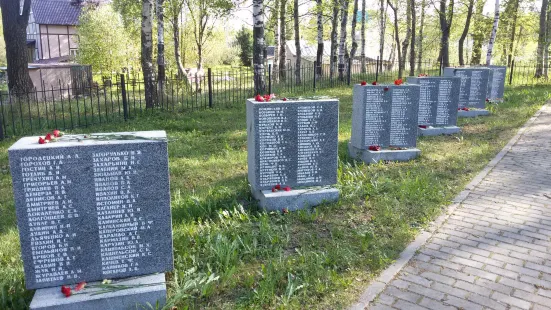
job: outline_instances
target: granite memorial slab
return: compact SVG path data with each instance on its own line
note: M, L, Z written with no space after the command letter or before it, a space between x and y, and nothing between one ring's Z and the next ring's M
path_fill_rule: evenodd
M460 68L448 67L444 69L444 76L455 76L461 78L459 94L459 104L458 117L472 117L488 115L490 113L486 109L486 102L489 74L490 69L483 67L462 67Z
M338 122L339 104L337 99L315 99L299 100L273 100L269 102L260 102L253 99L247 100L248 174L253 196L258 199L261 207L266 210L294 210L317 205L325 201L336 201L340 193L333 186L337 181ZM284 187L292 189L285 192Z
M420 155L420 150L416 149L419 107L420 86L411 84L395 85L362 85L356 84L353 89L352 134L348 149L351 157L360 159L367 163L373 163L381 160L404 161L410 160Z
M487 98L491 101L496 102L502 101L504 96L504 90L505 86L507 66L496 66L492 65L487 67L490 69L489 74L488 89Z
M407 82L413 84L421 86L419 99L418 134L422 136L448 135L460 132L460 128L456 126L459 100L460 77L422 76L420 77L408 77Z
M8 149L26 285L28 289L44 288L105 279L112 279L166 272L173 269L171 217L167 146L165 131L142 132L64 136L54 143L38 144L38 137L24 137Z

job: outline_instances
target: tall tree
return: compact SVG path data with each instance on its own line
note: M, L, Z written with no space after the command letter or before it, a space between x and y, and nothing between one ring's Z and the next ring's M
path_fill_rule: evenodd
M465 24L463 31L459 40L458 50L459 56L459 63L461 66L465 65L464 56L464 51L463 53L465 39L467 37L470 25L474 7L474 0L468 0L467 7L467 14Z
M30 11L31 0L24 0L22 8L20 6L20 0L0 0L0 7L2 15L3 31L6 50L8 85L9 90L14 93L25 93L32 90L33 84L30 78L28 68L26 37L26 30L28 23Z
M535 77L542 77L543 73L544 59L544 51L546 43L546 24L548 5L548 0L542 0L540 12L539 25L538 41L537 52L537 59Z
M295 72L295 76L296 84L299 85L301 84L301 62L302 56L300 40L300 32L299 13L299 9L298 0L294 0L293 14L294 18L294 31L295 47L296 53Z
M339 2L339 0L332 0L333 2L332 22L331 37L330 66L330 78L332 79L334 75L336 61L337 55L336 57L337 51L337 43L338 35L337 37L338 25Z
M361 74L365 74L367 70L366 65L366 60L365 49L366 45L365 36L365 27L366 19L365 21L366 11L366 0L362 0L362 6L361 27Z
M352 41L352 45L350 53L350 57L353 63L358 46L358 43L356 37L356 29L358 10L358 0L354 0L352 17L351 34ZM351 70L351 68L348 69Z
M412 35L411 20L411 4L410 0L406 0L406 35L403 41L402 42L402 51L401 56L402 56L399 60L399 77L401 78L403 77L403 73L405 69L405 64L408 53L408 49L410 42L410 40Z
M403 71L403 67L401 61L402 57L402 53L400 45L399 31L398 18L398 12L397 3L396 6L392 4L391 0L387 0L387 2L390 7L394 13L394 32L395 44L397 52L399 68L398 76L402 78Z
M156 3L157 27L157 64L158 68L157 73L157 79L158 87L159 91L162 91L164 81L166 80L165 65L164 27L164 0L157 0Z
M316 61L317 67L315 68L316 72L316 79L320 78L322 74L323 56L324 49L323 30L323 0L316 0L317 27L317 46Z
M440 23L441 33L441 44L440 55L443 67L450 67L449 56L449 40L452 23L453 18L454 6L454 0L449 0L449 5L447 2L448 0L440 0L440 5L438 14Z
M484 21L483 9L487 0L476 0L475 8L473 28L473 33L472 35L473 39L473 43L471 61L471 65L476 65L480 64L481 60L482 52L482 47L483 41L485 37L486 29Z
M178 74L181 78L185 75L184 68L182 61L182 57L180 47L180 24L179 19L182 12L183 4L183 0L169 0L168 4L169 8L169 22L172 27L173 40L174 48L174 52L175 62L178 70Z
M380 0L379 7L380 20L379 21L379 60L380 58L379 66L380 71L382 71L382 65L383 61L385 40L386 26L386 20L387 16L386 12L387 8L385 6L385 0ZM393 10L395 14L395 22L398 22L397 21L397 15L396 17L397 12ZM388 6L390 0L386 0Z
M513 18L509 33L510 33L509 52L506 54L509 56L507 62L508 66L511 65L511 61L514 56L514 51L513 51L515 39L516 29L517 25L518 15L519 4L520 0L513 0L514 5L512 10Z
M486 64L487 66L491 65L491 61L493 52L494 43L496 38L499 22L499 8L500 8L499 4L499 0L496 0L495 5L495 9L494 20L492 30L489 41L488 46L486 58Z
M153 72L153 62L152 58L153 50L153 42L152 38L153 24L152 16L153 4L153 0L142 0L142 9L141 32L141 61L144 85L146 108L153 108L155 105L155 86Z
M544 67L543 76L546 77L548 76L549 60L549 47L551 43L551 10L547 9L546 26L546 33L545 40L544 55L543 60L544 58Z
M275 24L273 28L274 28L274 58L272 70L277 70L279 67L279 39L280 41L279 29L280 25L278 12L279 12L279 0L275 0L274 5L274 7L272 11L272 15ZM274 77L276 81L279 81L279 75L277 75Z
M264 70L263 54L265 46L264 33L264 7L263 0L253 0L253 59L254 81L254 89L256 94L260 94L265 91Z
M417 57L417 67L420 72L422 68L423 48L423 41L424 35L423 33L425 20L426 0L422 0L421 7L421 17L420 24L419 37L417 42L418 46L417 48L418 52Z
M410 2L411 18L411 44L409 61L410 65L410 70L409 75L412 76L415 74L415 54L416 32L416 13L415 0L407 0Z
M339 77L340 80L344 80L344 75L346 64L347 37L347 31L348 12L349 0L341 0L341 31L340 35L338 67Z
M237 32L236 37L236 43L239 48L239 57L243 66L250 66L250 58L252 55L252 49L251 30L247 28L243 25L241 29Z
M281 80L285 81L286 77L286 12L287 0L280 0L279 22L280 28L280 41L279 74Z

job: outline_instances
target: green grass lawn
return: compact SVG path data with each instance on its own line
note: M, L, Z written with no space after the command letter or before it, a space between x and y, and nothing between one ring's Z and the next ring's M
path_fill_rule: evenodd
M287 214L259 212L251 196L246 177L246 143L245 106L183 114L152 112L125 123L99 125L88 128L85 132L97 132L164 129L168 132L174 242L175 271L168 276L170 305L179 309L294 308L342 308L353 303L372 278L392 262L421 229L444 209L469 180L488 163L515 133L518 128L550 97L549 87L516 87L507 89L504 103L491 107L492 116L459 121L464 131L458 136L421 138L418 143L423 155L412 162L366 165L356 162L347 156L346 145L350 137L352 101L350 87L344 87L317 93L338 97L340 102L339 161L338 184L342 197L338 203L318 207L311 212L303 211ZM0 309L25 309L33 294L24 290L22 266L7 153L7 149L16 139L0 142Z

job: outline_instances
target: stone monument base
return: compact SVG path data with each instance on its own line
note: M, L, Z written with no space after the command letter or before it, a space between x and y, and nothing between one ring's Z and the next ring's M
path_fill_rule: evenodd
M457 115L458 117L471 118L481 116L486 116L490 114L491 113L487 110L485 109L481 109L479 110L468 110L470 111L459 110Z
M376 163L380 161L408 161L413 159L419 156L421 152L418 148L414 148L403 150L387 150L373 151L369 150L359 149L353 146L349 143L348 147L349 151L349 155L354 158L360 159L367 164Z
M287 192L282 190L273 193L271 190L252 190L252 194L259 202L261 208L266 211L280 211L285 208L289 211L294 211L319 205L325 202L336 202L339 198L339 190L333 187L315 187L317 188L291 190Z
M80 294L73 295L67 298L61 292L61 286L47 288L37 289L30 305L30 310L94 310L98 309L107 310L149 309L148 302L155 310L158 302L158 309L162 308L166 302L166 286L164 273L149 275L116 280L111 283L114 285L147 285L149 286L135 287L114 292L104 293L96 295L91 295L100 289L94 288L86 288L80 292L90 292L85 294ZM102 282L93 282L87 285L99 284Z
M460 132L460 128L456 126L447 126L443 127L435 127L419 128L418 131L418 136L431 136L446 135L450 135L455 134Z

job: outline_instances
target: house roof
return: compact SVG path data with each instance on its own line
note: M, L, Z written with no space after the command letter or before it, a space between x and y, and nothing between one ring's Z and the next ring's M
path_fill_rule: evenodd
M38 24L61 25L77 25L82 7L82 4L75 4L76 1L66 0L33 0L31 6L35 21Z

